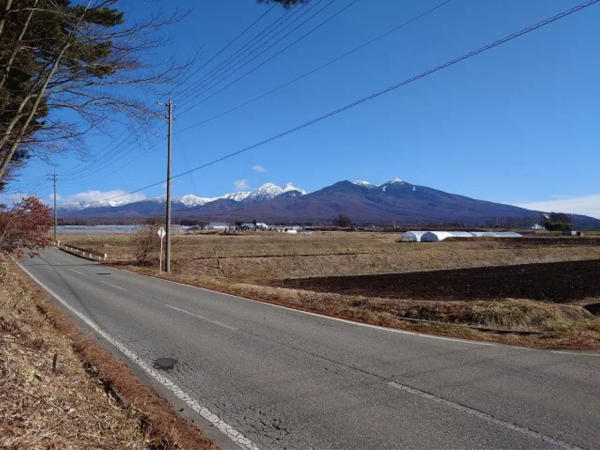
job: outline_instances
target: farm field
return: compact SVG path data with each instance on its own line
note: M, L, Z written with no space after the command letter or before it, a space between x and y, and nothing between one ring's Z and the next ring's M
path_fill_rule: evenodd
M600 259L600 239L540 238L493 240L468 240L427 244L398 243L399 233L320 232L310 235L291 235L264 232L233 235L211 234L189 235L174 235L172 243L173 274L187 276L204 276L239 281L255 281L320 276L335 276L416 272L438 270ZM94 234L90 235L58 235L62 242L108 254L111 263L128 265L134 263L136 250L133 235L111 234ZM149 265L158 266L158 252L159 242L157 237L155 249L149 256Z
M572 303L586 299L600 297L600 279L597 275L600 271L600 260L579 261L449 270L395 274L367 275L339 277L318 277L284 280L276 284L283 287L323 292L332 292L347 295L356 295L398 299L432 300L443 301L500 300L507 298L518 298L542 301L553 303Z
M380 325L527 345L567 348L600 348L600 320L585 307L600 303L600 286L595 276L600 266L600 239L593 237L584 238L534 237L519 239L480 239L447 241L432 244L398 243L399 233L339 232L320 232L309 235L291 235L264 232L233 235L206 234L173 236L172 273L165 278L299 309ZM74 245L108 254L108 263L149 275L158 276L158 251L152 252L144 264L136 264L136 246L131 235L105 235L61 235L61 239ZM544 338L493 336L474 331L464 325L544 332ZM419 319L442 322L448 325L407 323L403 318Z

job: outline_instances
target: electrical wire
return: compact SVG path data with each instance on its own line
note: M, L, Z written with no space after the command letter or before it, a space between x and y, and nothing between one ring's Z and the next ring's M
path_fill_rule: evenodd
M189 172L190 181L192 186L194 195L198 198L198 190L195 181L193 173L191 170L191 166L186 151L179 133L177 127L174 126L176 139L179 145L180 150L182 154L184 162Z
M446 1L403 23L367 42L316 68L294 79L252 99L233 108L195 124L180 130L181 133L205 124L229 114L253 103L297 82L335 63L380 40L439 9L453 1L454 0L446 0Z
M135 143L137 142L136 138L131 136L127 136L115 145L111 143L106 146L96 153L96 157L100 155L99 159L95 158L91 161L61 174L63 180L73 181L90 176L103 170L115 164L136 149ZM207 65L226 50L244 35L272 10L277 6L275 5L256 19L254 22L239 34L201 67L196 72L196 73ZM140 155L129 162L120 166L120 168L130 164L144 155ZM116 139L118 140L126 134L124 130ZM107 152L104 151L112 145L114 147ZM150 147L150 149L154 148L159 144L157 143ZM17 188L18 190L27 185L22 185Z
M213 74L224 66L242 55L248 50L262 41L275 30L295 15L307 5L303 3L303 5L291 11L289 10L272 22L259 33L223 61L213 68L190 86L181 91L180 95L186 94Z
M110 151L105 153L105 150L114 144L107 144L104 148L97 152L95 156L101 155L101 159L94 159L86 164L79 166L61 174L63 179L75 178L79 179L101 171L117 162L133 150L133 148L115 159L114 156L121 150L123 145L126 145L125 149L130 148L135 141L131 142L127 145L127 136ZM191 75L192 76L199 72L224 52L249 31L259 22L274 9L278 5L274 5L260 16L245 29L214 55ZM123 131L115 140L119 139L125 135L127 131ZM105 161L109 163L104 165ZM139 158L135 158L132 162Z
M181 115L212 98L232 86L268 63L300 42L354 5L359 0L353 0L352 2L325 20L291 43L264 61L233 81L202 100L195 103L194 105L182 110L179 115ZM254 60L261 56L267 51L277 44L277 42L266 49L250 61L234 71L231 75L242 69ZM331 2L289 33L290 34L327 8L332 5L335 0ZM196 95L195 98L198 98L220 83L216 83ZM191 100L181 103L182 107L189 104L194 100L190 99Z
M304 11L298 17L262 44L258 41L250 47L225 67L220 68L215 75L207 74L204 79L195 83L195 87L185 94L193 99L197 97L206 91L205 86L210 85L209 89L219 84L230 76L261 56L267 51L280 42L335 2L336 0L332 0L326 6L315 13L306 20L278 40L278 36L301 19L320 3L324 0L317 0L312 2L312 5L297 11ZM233 72L226 74L230 68L240 64L249 57L252 58L241 67L236 68ZM260 44L257 48L248 53L256 44ZM274 29L260 40L264 40ZM253 58L254 53L261 52ZM286 20L292 17L293 13ZM271 41L275 41L270 45ZM283 25L284 21L279 26ZM266 49L263 48L268 45Z
M305 123L235 152L223 156L210 162L173 176L172 179L176 179L205 168L216 164L291 134L315 124L362 104L396 90L402 87L452 66L518 38L587 8L599 2L600 0L590 0L551 17L470 52L466 54L421 73L413 77L400 82L366 97L360 99ZM129 195L157 186L165 182L165 179L138 189L103 200L104 201Z
M200 67L188 76L193 77L224 52L236 42L251 29L266 16L278 5L274 5L265 12L265 13L260 16L245 29L226 45L222 48L206 62ZM174 94L179 95L177 92Z
M108 144L101 150L96 153L96 156L101 154L101 157L81 166L75 168L62 174L62 178L67 183L90 176L114 165L136 149L135 143L138 141L134 137L128 136L123 139L108 152L103 152L109 147L114 144ZM267 13L273 9L273 7L254 22L207 62L203 67L222 53L264 17ZM136 157L131 161L119 167L119 169L130 164L140 157ZM126 133L124 130L117 138L118 139ZM271 24L270 27L280 21L281 18ZM304 13L297 20L310 11L310 8ZM25 185L20 185L16 190L22 189ZM159 144L157 143L149 148L154 148ZM315 5L322 1L318 0ZM337 0L332 0L331 4ZM289 18L294 16L290 14ZM292 24L297 22L293 20ZM269 29L269 26L263 32ZM292 31L296 31L297 27Z

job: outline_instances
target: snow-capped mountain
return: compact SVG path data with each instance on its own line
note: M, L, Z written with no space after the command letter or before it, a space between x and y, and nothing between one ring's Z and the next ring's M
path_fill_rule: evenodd
M267 223L285 223L296 222L328 224L340 214L345 214L358 224L388 224L393 221L408 225L461 223L475 226L482 226L505 218L524 227L533 220L537 220L542 213L513 206L474 199L441 191L424 186L419 186L396 178L378 186L364 181L354 183L342 181L309 194L289 184L282 187L268 183L251 192L236 192L217 197L204 197L189 195L173 200L173 218L177 220L198 218L198 220L225 222L258 220ZM103 202L93 203L81 203L61 208L58 216L64 219L106 218L111 219L156 217L165 214L165 196L133 202L121 201L117 198ZM600 229L600 220L580 215L572 215L575 226L582 229Z
M84 201L75 203L67 204L60 206L61 209L63 209L75 211L82 210L93 207L95 208L110 207L116 207L125 205L131 203L131 201L121 201L114 199L116 200L107 200L90 203Z
M185 208L195 208L200 207L218 200L232 200L238 202L242 202L248 199L255 203L270 200L285 193L295 191L302 195L306 195L307 192L294 186L290 182L282 187L272 183L267 183L253 191L240 191L226 194L216 197L202 197L191 194L185 195L178 199L173 200L174 203L180 202ZM139 202L133 201L120 200L116 199L101 201L91 203L83 202L62 205L58 208L65 211L79 211L91 208L97 208L120 207ZM142 202L163 203L166 201L165 195L145 200Z
M210 198L206 197L201 197L189 194L182 197L178 200L189 208L199 207L221 199L242 202L247 199L257 202L272 200L274 198L287 192L296 191L305 196L307 192L294 186L290 182L283 187L281 187L272 183L267 183L253 191L240 191Z
M232 200L240 202L245 200L247 198L252 194L252 191L238 191L238 192L226 194L223 196L219 198L223 199Z
M206 204L219 199L220 197L209 198L207 197L201 197L194 195L190 194L182 197L178 200L181 202L187 207L191 208L205 205Z
M358 180L353 183L356 185L368 188L375 188L380 186L373 184L368 181L360 180Z
M295 191L300 192L301 195L305 195L308 193L301 189L297 188L290 183L286 184L283 188L272 183L267 183L262 186L249 194L247 198L257 201L267 201L272 199L278 196L288 192Z
M406 183L401 179L399 178L395 178L381 185L377 185L369 182L370 181L358 180L353 183L353 184L370 189L379 188L381 187L384 191L386 190L386 186L396 184L402 184Z

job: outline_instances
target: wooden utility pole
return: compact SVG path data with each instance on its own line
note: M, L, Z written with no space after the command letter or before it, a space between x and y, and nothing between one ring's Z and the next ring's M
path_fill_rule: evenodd
M55 171L55 173L51 174L48 175L49 179L53 181L54 191L54 234L53 232L54 238L54 243L58 242L57 241L57 182L58 176Z
M168 143L167 166L166 209L166 217L165 230L166 234L165 247L165 272L170 274L171 266L171 237L172 229L171 225L172 217L171 179L172 167L172 132L173 130L172 123L174 119L173 114L174 105L172 99L172 94L170 94L168 103L165 105L168 110L168 114L167 118L168 122Z

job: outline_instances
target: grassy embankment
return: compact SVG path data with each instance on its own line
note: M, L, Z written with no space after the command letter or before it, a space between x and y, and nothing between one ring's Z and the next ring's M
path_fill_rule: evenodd
M562 348L600 348L600 320L594 318L582 305L599 302L599 298L587 298L572 304L557 304L521 299L502 298L495 301L461 301L443 302L408 299L398 300L321 293L268 286L269 281L300 277L412 272L536 263L600 259L600 248L594 240L562 241L535 241L479 240L433 244L398 244L398 234L327 232L295 236L265 233L232 236L218 235L175 236L173 240L173 271L171 279L230 293L338 317L342 317L378 325L535 346ZM131 266L135 249L131 246L131 235L69 235L62 238L76 245L108 253L110 263ZM456 324L464 324L507 329L540 331L546 333L544 337L483 334ZM408 323L397 318L406 317L444 322L437 325ZM155 268L131 268L137 272L155 275Z
M34 287L11 262L0 254L0 449L59 449L63 450L96 449L178 449L215 448L200 432L175 416L167 402L159 398L148 388L141 386L125 366L117 362L106 352L77 332L73 325L65 321L61 312L50 304L44 293ZM125 397L117 395L115 388Z

